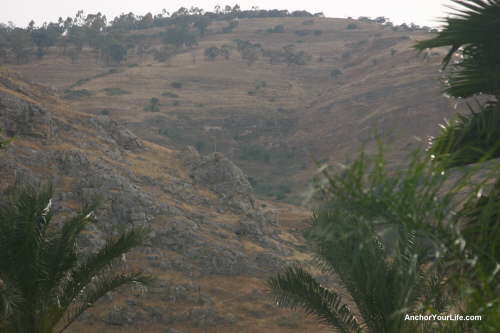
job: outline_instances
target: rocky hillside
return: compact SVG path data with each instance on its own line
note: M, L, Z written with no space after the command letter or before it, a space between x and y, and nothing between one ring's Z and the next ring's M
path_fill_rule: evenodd
M19 75L6 69L0 69L0 128L15 141L0 153L0 193L16 182L34 183L51 180L57 189L54 201L59 214L72 214L80 203L99 197L102 203L97 213L99 222L79 241L84 251L90 251L102 245L106 237L133 226L149 226L151 230L150 241L144 246L126 257L123 265L144 269L159 279L149 290L126 290L109 295L72 327L70 332L319 332L326 331L302 316L277 309L266 294L263 281L286 263L300 262L307 266L311 258L304 250L299 232L308 214L296 208L257 200L246 176L234 163L219 152L202 156L192 147L179 151L140 139L118 122L105 115L94 115L76 110L53 95L50 89L23 81Z
M438 69L444 52L428 52L418 55L413 49L414 41L431 37L432 33L408 28L397 28L367 21L325 18L284 17L241 19L234 30L223 32L227 22L213 21L197 45L183 49L166 62L158 62L154 56L163 45L159 34L168 28L159 27L129 32L141 45L128 51L127 60L119 66L109 67L97 60L93 49L84 49L75 64L60 48L52 47L42 60L13 67L31 80L51 87L67 100L75 110L96 115L105 114L115 120L119 120L141 138L164 146L181 148L187 145L195 146L201 153L222 152L245 170L258 194L266 197L301 202L314 167L313 160L324 162L341 162L364 144L371 144L377 136L393 145L396 151L418 143L415 137L424 138L437 132L437 124L455 112L449 101L441 95ZM226 50L214 59L206 50L213 47ZM158 98L158 109L149 107L151 98ZM243 47L254 47L254 53L240 52Z

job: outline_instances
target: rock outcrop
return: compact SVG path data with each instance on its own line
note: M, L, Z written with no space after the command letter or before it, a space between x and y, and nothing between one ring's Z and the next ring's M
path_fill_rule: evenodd
M194 152L194 147L189 147L186 152L187 156L183 159L190 171L191 177L199 184L206 186L219 195L230 207L245 212L249 212L255 209L255 198L252 187L243 171L221 153L213 153L207 156L201 157Z
M123 264L142 268L159 277L159 281L147 294L147 298L125 293L117 303L111 295L103 303L107 309L88 313L81 318L81 328L91 323L106 331L106 327L117 326L124 330L153 323L163 327L186 327L188 331L210 327L239 327L242 318L222 310L220 300L224 293L211 291L210 282L217 279L262 279L279 270L293 251L279 237L280 232L273 220L267 217L257 206L251 185L243 171L220 153L202 156L191 146L179 154L167 149L146 148L142 141L108 117L95 117L69 111L52 97L44 99L45 90L30 92L29 102L13 90L12 93L0 92L0 126L17 139L5 149L0 151L0 195L11 184L27 181L34 184L50 180L56 185L54 204L59 213L72 214L79 203L100 199L100 205L96 213L98 223L91 226L78 242L84 254L95 251L104 245L107 238L134 226L148 226L151 232L147 244L123 260ZM33 97L45 102L34 103Z

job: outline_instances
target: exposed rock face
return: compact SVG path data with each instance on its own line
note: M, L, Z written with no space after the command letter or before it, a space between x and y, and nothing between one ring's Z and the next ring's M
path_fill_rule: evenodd
M6 135L10 137L21 135L26 135L39 138L47 138L50 134L50 114L41 106L31 102L27 99L22 99L0 91L0 128L4 129Z
M264 278L280 269L290 252L280 245L277 226L256 207L254 194L246 176L234 163L219 153L201 157L195 149L189 147L170 163L182 166L181 170L169 170L169 164L140 157L144 162L141 167L131 167L138 161L129 157L148 153L142 141L107 117L76 116L67 119L51 111L50 107L31 104L13 95L0 95L2 104L0 111L0 124L17 136L16 140L0 153L0 201L3 189L17 181L36 183L50 178L56 186L54 205L60 213L73 214L76 204L99 198L101 203L96 213L98 223L91 226L79 240L83 253L94 252L105 244L105 239L133 226L149 226L151 233L148 243L139 250L141 268L163 274L174 273L185 278L183 282L162 280L147 295L158 304L166 304L162 311L144 301L139 303L134 295L127 295L126 301L116 304L107 299L107 311L90 313L81 318L82 323L99 323L104 326L137 327L153 323L166 327L172 324L184 323L188 327L199 329L209 327L238 325L238 320L234 315L225 313L217 308L217 302L199 290L201 286L184 282L215 278L237 278L241 276ZM52 135L58 140L42 140L51 121L55 124ZM249 251L245 244L260 249L256 252ZM183 304L180 312L175 312L176 304ZM150 172L149 168L165 170L160 172ZM166 152L158 151L151 154L157 156ZM27 118L29 126L23 125Z
M102 127L116 142L119 146L127 150L135 151L139 151L144 150L144 145L142 141L134 134L129 130L119 124L115 121L106 116L99 116L99 117L91 119L91 123L92 122L98 126Z
M201 157L197 157L190 148L188 152L187 165L190 169L190 173L193 179L197 182L208 187L215 192L232 207L240 210L244 212L248 212L255 209L255 199L252 188L247 177L239 167L220 153L213 153L207 156Z

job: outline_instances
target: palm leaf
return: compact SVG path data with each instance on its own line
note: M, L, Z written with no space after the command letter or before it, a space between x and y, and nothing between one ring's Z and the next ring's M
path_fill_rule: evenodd
M0 202L0 280L9 287L6 291L0 287L0 323L2 332L31 332L50 333L71 307L62 326L67 327L75 318L89 307L100 297L109 291L129 283L147 283L151 279L139 272L131 273L112 273L117 258L142 242L146 236L147 229L134 229L124 233L118 238L109 240L103 249L87 257L80 265L76 245L77 237L93 219L92 212L96 205L87 205L76 215L63 223L62 228L49 227L53 215L51 202L52 190L51 186L43 187L40 191L28 186L21 186L14 190L11 196Z
M79 303L74 305L66 312L64 325L57 331L62 332L75 320L84 312L89 308L94 305L96 301L102 297L107 293L129 284L145 286L151 284L153 280L151 276L143 274L142 272L122 272L124 273L107 275L96 277L92 284L85 289L84 295L80 297Z
M147 234L147 230L143 228L135 228L124 233L117 239L112 239L108 240L105 246L101 250L94 254L89 256L78 268L72 271L68 283L64 288L61 298L61 303L62 307L68 307L86 285L88 285L95 276L101 271L112 264L116 258L120 258L122 254L126 253L143 242Z
M338 294L328 289L321 286L309 273L298 267L289 267L283 272L272 278L268 281L268 285L278 305L294 309L298 307L303 308L308 314L316 316L321 323L329 325L336 328L343 333L358 333L362 332L362 327L359 323L349 307L344 303Z
M498 57L500 50L499 36L500 32L500 2L496 0L487 1L483 0L468 0L464 1L454 0L453 2L465 8L455 11L455 15L445 20L446 25L435 38L419 42L414 46L421 51L430 48L450 46L451 49L443 60L443 67L447 66L452 60L454 55L458 56L453 69L449 76L449 81L447 93L455 97L467 97L481 93L500 96L500 61Z
M58 236L53 238L48 247L46 255L48 259L48 276L46 280L47 283L44 288L48 295L58 291L54 290L62 285L62 280L66 277L68 272L76 267L78 259L77 250L77 238L87 225L93 221L93 212L96 207L96 204L85 206L77 215L65 222Z
M469 106L471 113L468 115L458 115L455 120L444 125L441 134L433 141L430 149L430 153L435 155L440 162L447 168L462 166L487 160L500 157L500 104L495 104L491 103L484 106L479 105L479 112L474 112L473 108Z

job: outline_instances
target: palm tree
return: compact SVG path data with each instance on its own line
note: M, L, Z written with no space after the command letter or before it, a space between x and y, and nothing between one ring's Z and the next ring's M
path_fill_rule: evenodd
M465 165L487 159L500 157L500 106L498 102L500 95L500 59L498 55L500 51L500 0L452 0L461 7L453 16L445 19L446 25L435 38L418 42L415 47L421 51L431 48L442 47L451 47L443 62L444 69L452 62L452 68L447 75L447 81L446 93L457 98L466 98L486 94L495 98L486 104L479 104L474 108L470 106L471 114L466 116L459 116L454 121L446 123L440 136L434 142L430 152L437 157L447 161L449 167Z
M93 211L96 205L86 205L76 215L61 222L54 223L54 212L52 208L52 188L48 186L36 191L32 186L22 186L0 201L0 331L8 333L43 333L62 332L81 314L108 292L128 284L144 285L150 282L151 278L139 271L127 272L116 267L117 261L123 254L142 243L146 235L146 229L133 229L107 241L106 245L98 251L85 257L79 256L77 249L77 238L89 223L94 222Z
M477 107L470 115L462 116L444 126L443 133L436 139L423 159L415 155L407 166L395 171L385 167L383 155L368 161L363 154L342 172L333 175L325 174L328 181L321 197L324 202L313 218L313 225L307 234L322 267L336 274L353 299L355 307L349 307L338 291L320 285L309 273L298 267L292 267L268 281L269 286L279 306L300 307L342 332L359 332L365 329L369 332L500 332L500 301L498 296L500 275L500 194L499 166L494 167L487 173L485 164L469 165L500 157L500 57L500 0L454 0L463 7L456 16L445 19L447 24L436 38L418 43L417 49L452 46L443 63L445 68L457 53L448 81L447 93L454 97L464 98L483 93L492 95L494 99ZM481 322L454 322L434 323L402 321L401 313L441 313L450 308L456 313L478 314L484 316ZM445 169L468 165L450 172Z
M453 168L467 166L473 163L482 162L500 157L500 57L500 0L456 0L452 2L461 6L454 17L447 18L445 27L435 38L419 42L415 47L419 50L437 47L451 47L443 62L445 68L453 59L453 67L448 76L447 93L454 97L463 98L478 96L484 94L491 96L488 102L480 102L474 107L468 104L471 113L467 115L460 115L453 121L446 123L441 134L433 141L430 151L445 168ZM458 212L457 216L464 221L457 238L467 248L469 265L463 265L467 274L462 274L462 288L469 288L469 296L466 302L471 312L487 313L488 324L484 325L484 331L498 332L500 328L500 302L498 297L500 281L500 179L497 172L495 184L488 190L482 190Z
M406 168L395 171L385 167L382 152L374 159L361 154L355 162L340 173L334 174L325 173L327 184L323 187L322 206L315 212L311 228L305 233L318 259L321 268L338 278L342 286L350 295L354 303L350 305L341 295L341 291L322 286L311 274L299 267L291 267L269 280L268 284L279 305L292 308L301 307L318 318L322 323L332 326L340 332L427 332L439 325L426 322L405 321L405 314L424 313L431 308L440 313L446 311L450 304L441 285L444 278L443 267L436 258L436 254L443 244L441 234L446 235L447 229L439 223L452 213L452 194L441 197L437 195L444 185L446 177L435 171L422 154L415 154ZM425 221L435 221L423 228ZM431 265L431 259L437 262Z

